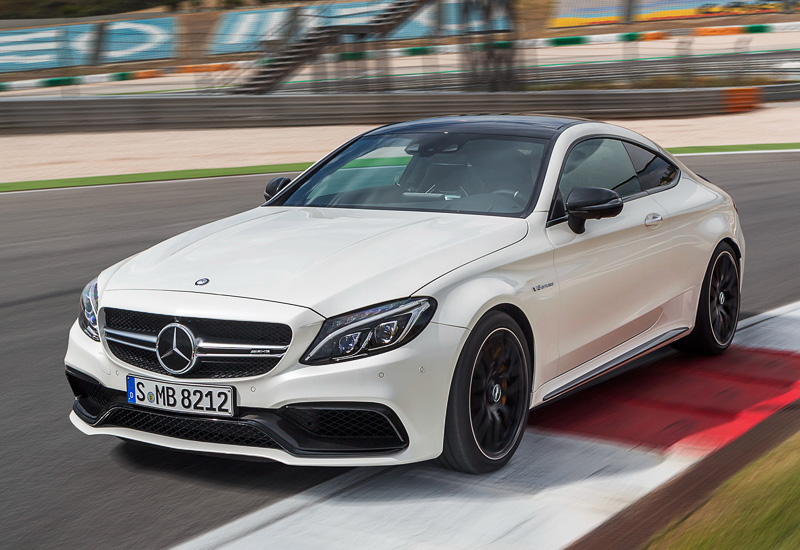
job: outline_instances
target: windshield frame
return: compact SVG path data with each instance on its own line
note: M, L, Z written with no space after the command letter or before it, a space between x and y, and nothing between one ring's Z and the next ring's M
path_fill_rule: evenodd
M370 131L355 137L331 152L298 176L275 196L261 206L265 207L304 208L369 210L380 211L402 211L437 214L480 215L500 217L527 218L535 207L540 197L542 186L548 170L553 149L559 132L551 137L544 137L533 132L534 135L502 134L497 134L482 132L458 132L463 134L478 135L512 140L517 139L537 141L543 142L544 148L539 169L533 184L532 192L527 204L521 211L511 213L456 210L428 210L410 207L365 205L361 206L348 205L344 206L328 205L322 206L300 205L285 205L286 200L290 197L313 176L336 159L354 145L365 138L375 137L400 136L412 134L444 134L453 132L428 130L409 132L405 131L375 133Z

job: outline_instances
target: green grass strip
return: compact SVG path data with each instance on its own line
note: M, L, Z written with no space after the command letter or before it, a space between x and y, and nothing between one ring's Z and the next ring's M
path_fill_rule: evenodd
M709 146L681 147L668 148L669 152L677 155L695 153L711 153L734 152L759 151L776 151L800 149L800 143L777 143L775 144L760 144L738 145Z
M82 177L33 181L0 183L0 192L43 189L130 183L136 183L171 180L218 177L303 171L313 163L288 163L282 164L210 169L197 169L103 176Z
M743 550L786 550L800 548L800 523L798 519L797 506L800 501L800 434L797 434L759 459L744 468L718 488L706 502L687 517L678 520L651 540L646 549L651 550L685 550L708 549Z

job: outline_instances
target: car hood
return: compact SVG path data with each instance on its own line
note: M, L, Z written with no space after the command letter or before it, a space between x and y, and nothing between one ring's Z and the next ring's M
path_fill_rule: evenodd
M106 282L103 290L161 290L210 293L280 302L310 308L327 317L385 301L406 297L448 271L521 240L527 232L527 224L523 219L481 215L319 208L262 207L200 227L162 242L122 263ZM209 279L204 286L195 285L201 279Z

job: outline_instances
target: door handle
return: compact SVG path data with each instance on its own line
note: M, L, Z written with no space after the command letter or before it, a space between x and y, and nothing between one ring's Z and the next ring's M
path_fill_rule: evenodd
M645 226L650 227L655 227L659 225L663 220L662 216L656 213L651 213L646 216L644 223Z

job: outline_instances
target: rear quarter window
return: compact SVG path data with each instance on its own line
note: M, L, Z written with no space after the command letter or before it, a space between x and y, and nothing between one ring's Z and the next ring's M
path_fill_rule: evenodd
M674 183L678 173L678 169L673 165L661 157L648 150L628 142L623 142L633 164L642 191L658 190L659 188L666 187Z

